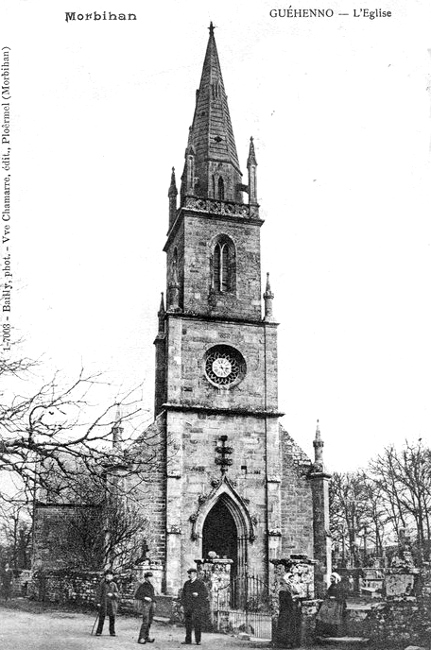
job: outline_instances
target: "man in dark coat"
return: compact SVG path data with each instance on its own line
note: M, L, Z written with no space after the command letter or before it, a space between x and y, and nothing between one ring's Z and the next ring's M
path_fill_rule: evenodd
M114 581L114 577L112 571L109 570L105 572L105 576L99 585L96 596L96 603L99 610L99 618L96 632L96 636L100 636L102 632L105 618L107 615L109 618L109 632L111 636L116 636L115 629L115 617L118 607L118 600L119 594L117 585Z
M10 568L8 563L6 563L1 577L2 579L2 590L4 599L7 600L11 597L12 585L13 572Z
M183 644L192 644L192 631L194 628L196 644L200 645L201 639L202 620L208 601L208 592L203 582L197 578L197 570L191 567L188 571L189 578L184 584L181 596L181 602L184 610L186 633L186 637Z
M149 637L149 633L154 614L155 604L155 594L154 587L149 579L153 576L152 572L144 572L144 581L140 583L135 591L134 598L138 600L142 601L142 611L143 617L138 639L138 643L144 644L154 642L155 639Z

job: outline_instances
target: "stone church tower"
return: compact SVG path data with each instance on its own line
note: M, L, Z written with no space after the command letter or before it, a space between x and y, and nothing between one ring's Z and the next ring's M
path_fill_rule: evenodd
M297 554L313 555L313 496L309 476L312 464L279 424L277 377L277 328L272 311L273 294L267 276L266 289L261 300L260 230L262 226L256 192L256 157L252 138L247 159L247 184L243 183L212 24L191 126L189 131L179 197L173 169L169 191L169 226L164 250L167 255L166 308L163 297L158 315L159 327L156 342L155 424L166 448L164 488L150 494L158 514L152 515L153 530L159 530L157 555L165 568L163 590L175 594L185 578L187 569L211 551L233 560L233 573L240 574L246 567L268 580L272 559Z

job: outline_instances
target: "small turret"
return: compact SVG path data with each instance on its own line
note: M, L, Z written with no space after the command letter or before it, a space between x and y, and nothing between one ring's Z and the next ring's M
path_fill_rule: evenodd
M255 154L253 137L251 137L250 142L249 153L247 161L248 177L248 182L249 204L253 205L257 205L257 178L256 171L257 163Z
M112 428L112 445L114 449L120 449L122 441L122 436L124 429L121 425L122 423L122 414L120 405L117 405L117 408L115 417L115 421Z
M162 291L161 296L161 300L159 310L157 316L158 314L158 334L164 334L165 330L165 316L166 312L164 304L164 294Z
M271 290L270 282L269 277L269 273L267 273L266 288L264 295L263 293L264 303L264 307L265 311L264 320L268 322L274 322L273 313L273 303L274 295Z
M317 423L315 437L313 444L315 454L314 465L314 471L319 471L323 472L324 470L323 455L323 451L324 443L322 439L319 424L319 420L317 420Z
M170 186L168 191L169 205L169 227L174 223L176 217L177 205L177 199L178 191L176 186L175 169L176 168L172 167L171 180Z

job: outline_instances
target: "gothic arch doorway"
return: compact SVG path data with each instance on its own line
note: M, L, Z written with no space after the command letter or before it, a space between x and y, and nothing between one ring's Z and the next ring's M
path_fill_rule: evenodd
M233 560L231 575L236 575L238 566L238 530L234 519L223 499L219 499L208 514L203 525L202 538L202 554L204 558L207 557L209 552L213 551L221 558L225 557Z

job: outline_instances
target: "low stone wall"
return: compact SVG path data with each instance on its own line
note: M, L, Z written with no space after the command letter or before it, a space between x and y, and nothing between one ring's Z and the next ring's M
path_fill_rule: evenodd
M315 619L320 606L321 600L314 599L312 600L302 600L300 606L301 610L300 645L307 647L313 645L315 640L315 630L316 624Z
M381 648L388 647L392 648L411 644L431 647L431 622L430 618L431 608L431 598L405 597L403 598L389 598L379 602L365 602L361 605L357 601L347 607L344 633L351 637L364 637L370 639L372 645ZM316 616L320 606L321 600L308 600L302 599L300 605L300 645L305 647L315 644ZM277 624L276 618L274 622L275 629Z
M44 572L39 571L34 573L28 583L27 594L32 599L44 602L56 603L61 605L70 604L80 608L89 609L94 609L96 604L95 599L97 588L103 576L103 572L85 572L67 569L54 571ZM134 592L137 585L136 577L129 574L116 575L115 580L120 591L119 612L136 614L140 613L141 603L133 598ZM156 616L171 618L173 609L173 597L158 596L156 600Z
M372 605L371 608L365 609L356 608L347 610L346 621L346 633L350 636L357 636L368 637L374 643L391 646L404 643L408 644L424 642L430 638L427 630L430 626L430 604L428 600L411 597L406 597L401 599L389 599Z
M35 572L32 577L28 587L28 596L38 601L62 604L70 603L83 607L95 607L95 595L97 587L102 577L102 573L98 572L84 572L64 570L58 570L47 572Z

